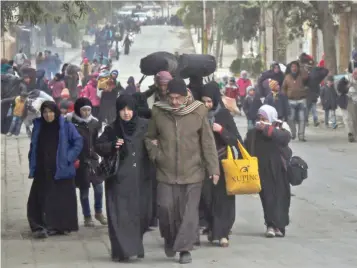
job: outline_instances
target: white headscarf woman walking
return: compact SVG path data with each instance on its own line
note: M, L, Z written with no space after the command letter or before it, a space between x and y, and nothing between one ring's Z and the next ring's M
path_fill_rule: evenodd
M263 105L258 112L258 121L254 129L248 131L245 145L250 154L258 158L259 168L259 173L261 181L262 189L260 196L264 212L264 217L267 228L265 233L266 237L285 237L285 228L289 223L290 193L290 185L287 176L285 161L282 157L282 150L287 147L291 139L291 133L282 128L275 108L269 105Z

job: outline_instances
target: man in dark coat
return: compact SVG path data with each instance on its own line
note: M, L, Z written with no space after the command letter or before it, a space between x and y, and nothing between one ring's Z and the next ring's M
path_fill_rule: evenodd
M258 80L258 91L260 96L262 97L266 97L270 92L269 88L268 91L266 86L265 88L263 84L267 79L271 79L277 81L278 81L280 87L281 89L284 79L284 74L281 70L279 64L280 63L275 62L271 65L271 69L266 71L265 72L261 74L260 78Z
M320 67L313 67L310 71L308 75L308 78L306 82L306 85L308 89L307 94L307 105L306 120L306 124L308 124L308 119L310 111L312 112L313 117L314 125L317 126L319 125L316 107L317 102L318 98L320 95L320 84L323 80L328 74L328 70L326 68Z

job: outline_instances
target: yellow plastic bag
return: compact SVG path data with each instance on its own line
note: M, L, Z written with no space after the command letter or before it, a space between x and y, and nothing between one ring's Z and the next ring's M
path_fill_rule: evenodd
M226 190L228 195L232 195L255 194L261 192L261 186L258 168L258 159L249 155L249 154L238 140L238 146L243 158L244 159L234 159L231 148L228 145L227 152L227 159L221 160L225 176L226 186Z

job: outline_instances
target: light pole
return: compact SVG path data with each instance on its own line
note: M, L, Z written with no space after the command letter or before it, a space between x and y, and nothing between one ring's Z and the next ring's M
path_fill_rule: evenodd
M206 0L201 1L203 2L203 32L202 36L203 40L202 45L202 54L207 54L207 24L206 19L207 21L206 14Z

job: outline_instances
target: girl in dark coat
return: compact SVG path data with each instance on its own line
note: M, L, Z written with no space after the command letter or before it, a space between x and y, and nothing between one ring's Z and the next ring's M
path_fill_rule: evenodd
M203 190L203 199L205 203L206 220L208 225L208 237L209 241L218 241L222 247L228 247L228 237L235 220L235 196L228 196L226 192L226 186L223 168L220 164L220 172L221 176L217 185L213 184L212 180L207 178L204 183ZM233 118L229 111L224 106L220 94L219 85L215 82L211 82L203 86L201 93L202 101L209 110L208 117L210 123L212 124L219 160L225 159L227 151L227 146L237 146L237 140L242 141Z
M132 76L130 76L127 82L128 86L126 88L124 92L126 93L124 94L128 94L131 95L135 93L136 93L136 89L134 77Z
M328 127L329 125L329 119L331 113L333 124L334 125L332 125L334 129L337 128L336 119L336 113L338 96L334 86L334 80L333 76L329 76L327 80L327 84L323 87L322 87L320 95L322 105L325 112L325 126Z
M31 188L27 206L27 215L31 230L36 238L45 238L49 235L62 234L72 231L78 231L77 207L77 203L74 179L75 175L75 170L74 163L82 150L83 142L82 138L73 125L60 116L60 112L55 103L50 101L45 101L41 107L41 118L35 120L31 140L29 155L29 161L30 171L29 178L33 178L33 182Z
M130 257L137 256L140 258L144 258L143 237L144 233L147 231L151 217L151 182L150 171L152 167L144 144L144 137L147 131L147 120L137 116L135 99L132 96L124 94L119 97L116 102L117 118L112 124L107 126L103 133L97 141L96 149L100 156L107 157L118 153L119 161L119 167L115 175L109 178L105 181L106 204L108 220L109 237L111 244L111 256L114 261L127 261Z
M285 236L285 227L289 224L290 192L290 185L287 176L286 162L282 157L282 152L288 145L291 139L291 135L289 131L279 128L279 129L274 126L278 120L275 108L269 105L263 105L258 112L258 116L259 120L256 124L255 128L248 131L245 145L250 155L258 157L259 173L262 188L260 196L264 212L264 217L267 228L265 233L266 237L281 237Z
M94 192L94 201L95 217L101 224L106 225L107 221L102 212L103 194L103 183L94 174L93 169L98 166L99 158L95 151L94 147L98 134L101 129L101 127L97 119L91 115L92 108L92 104L90 100L86 98L78 98L74 105L74 112L67 115L67 119L73 123L76 126L77 130L83 138L83 148L79 157L79 166L76 173L75 182L80 191L80 197L83 215L84 217L84 225L88 227L94 227L94 223L91 214L89 199L89 192L90 184L92 184Z

